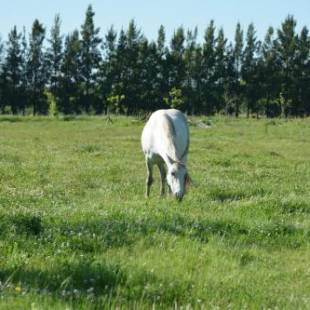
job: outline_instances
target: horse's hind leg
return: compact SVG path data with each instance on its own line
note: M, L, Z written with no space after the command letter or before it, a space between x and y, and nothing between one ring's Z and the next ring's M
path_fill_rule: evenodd
M153 171L153 164L152 164L150 159L146 158L147 177L146 180L146 197L149 197L150 192L150 188L153 182L153 175L152 177Z

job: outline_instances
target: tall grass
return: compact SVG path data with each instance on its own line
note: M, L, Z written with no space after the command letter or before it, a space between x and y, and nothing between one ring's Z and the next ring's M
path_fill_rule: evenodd
M193 118L190 126L191 140L189 167L194 184L180 204L169 197L159 198L159 173L149 199L144 198L145 165L139 139L144 122L132 118L112 117L112 122L103 117L40 118L0 117L0 309L81 309L126 308L193 308L310 309L310 273L309 269L310 211L310 120L253 120L221 118L202 118L209 127L201 128L194 125L201 119Z

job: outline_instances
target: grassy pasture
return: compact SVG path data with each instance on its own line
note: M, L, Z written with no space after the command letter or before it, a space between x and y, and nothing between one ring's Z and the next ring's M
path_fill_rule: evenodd
M310 303L310 120L253 120L221 118L211 118L211 128L190 127L191 137L189 169L195 183L180 204L169 197L159 198L159 175L158 170L150 199L144 197L145 165L140 146L140 134L144 123L130 118L117 117L112 124L100 117L87 117L63 119L0 117L0 309L99 309L115 307L147 309L154 305L158 308L257 309L310 309Z

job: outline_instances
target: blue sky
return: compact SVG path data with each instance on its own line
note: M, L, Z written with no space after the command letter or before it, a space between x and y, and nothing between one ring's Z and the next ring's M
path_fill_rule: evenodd
M83 21L86 8L88 4L92 4L96 13L95 20L97 26L101 28L102 35L113 24L117 30L127 26L130 19L134 18L136 22L146 36L151 39L156 39L158 28L162 23L165 27L169 39L175 28L182 24L185 28L193 28L198 25L200 40L210 20L214 19L217 26L223 27L226 35L229 39L233 39L236 22L240 22L244 28L251 22L255 24L259 39L263 38L269 25L278 27L288 14L293 14L298 22L298 31L304 24L310 28L310 0L261 0L257 1L235 0L158 0L151 1L145 0L90 0L10 0L6 1L2 0L0 14L0 34L4 40L13 25L17 25L20 30L24 25L29 32L33 19L38 18L49 29L56 13L60 13L62 20L62 32L67 33L80 26Z

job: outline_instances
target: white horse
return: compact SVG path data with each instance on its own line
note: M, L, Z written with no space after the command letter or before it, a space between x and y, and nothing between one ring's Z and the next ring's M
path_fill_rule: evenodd
M186 119L182 112L175 109L171 109L167 110L159 110L153 113L147 122L143 130L141 140L143 151L145 155L147 171L146 188L146 195L148 198L153 180L152 174L154 163L159 167L161 179L161 195L164 195L165 191L165 184L166 180L173 195L180 200L183 198L185 191L185 187L189 180L189 176L186 168L189 145L189 131ZM167 172L166 174L165 163L167 168Z

